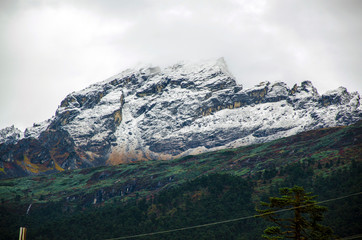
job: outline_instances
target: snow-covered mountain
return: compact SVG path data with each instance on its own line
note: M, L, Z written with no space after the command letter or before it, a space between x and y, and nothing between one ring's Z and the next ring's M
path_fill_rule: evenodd
M320 96L310 81L306 81L291 88L282 82L263 82L253 88L244 90L235 80L228 70L224 59L196 64L177 64L161 70L158 66L127 70L104 81L90 86L82 91L71 93L62 101L53 118L29 128L23 134L13 127L0 130L0 164L7 164L31 173L109 164L117 164L135 160L160 159L168 159L190 154L268 141L305 131L319 128L351 124L362 118L362 109L360 105L360 95L356 92L350 93L343 87Z
M0 144L4 143L11 144L16 143L19 139L23 138L23 133L18 129L14 127L14 125L5 128L0 130Z

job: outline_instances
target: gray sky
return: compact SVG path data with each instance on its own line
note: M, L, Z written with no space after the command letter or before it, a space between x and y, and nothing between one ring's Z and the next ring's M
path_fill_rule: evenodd
M163 67L180 61L225 58L230 70L239 82L246 88L252 87L262 81L285 81L290 87L304 80L311 80L321 94L344 85L350 92L357 91L362 92L362 46L362 1L357 0L195 0L67 0L0 0L0 129L13 124L22 129L49 118L54 114L62 99L70 92L79 90L137 64L149 63Z

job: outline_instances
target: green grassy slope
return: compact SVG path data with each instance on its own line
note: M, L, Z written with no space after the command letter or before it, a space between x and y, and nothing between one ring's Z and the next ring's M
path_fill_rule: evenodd
M257 203L253 200L255 196L254 181L244 179L234 175L226 174L209 174L170 188L164 189L147 200L145 198L124 203L116 201L101 207L75 207L71 208L64 202L51 202L35 205L30 215L25 217L21 209L0 207L0 230L2 239L16 239L17 233L20 226L28 226L29 239L103 239L149 233L204 224L255 215ZM148 236L136 239L259 239L266 226L271 224L259 218L252 217L247 219L200 228ZM290 180L296 181L308 191L313 191L320 196L317 200L324 200L338 197L362 190L360 185L362 164L354 162L353 168L335 172L326 177L315 177L313 181L291 174L286 180L278 182L279 186L291 186ZM360 196L354 196L324 204L329 208L324 224L333 228L335 233L342 237L360 234L360 228L362 204ZM277 196L275 185L269 185L269 190L257 196L264 200L269 196ZM292 214L287 212L286 216Z
M323 129L302 133L294 136L273 141L268 143L218 151L167 161L159 161L137 162L129 164L107 167L92 168L41 176L2 180L0 181L1 215L1 228L15 231L22 222L19 218L24 215L29 204L33 204L31 214L40 216L32 221L36 223L42 219L50 224L54 224L61 219L67 219L65 214L78 216L84 214L84 218L96 217L95 212L104 216L103 223L107 217L107 211L117 206L126 206L142 199L147 202L143 214L152 212L152 202L175 187L185 188L189 181L196 181L199 177L214 174L227 174L237 179L243 179L253 188L249 204L253 205L270 194L276 193L276 189L281 186L291 186L295 184L300 184L319 194L325 199L331 196L336 196L338 192L347 194L348 190L360 191L361 179L359 172L351 172L362 160L362 121L351 126ZM143 224L144 230L163 229L180 226L184 224L191 224L191 221L159 227L161 223L154 225L136 219L136 224ZM206 189L198 189L188 195L196 197L196 203L203 198ZM337 175L339 180L345 178L339 190L334 188L338 183L330 183ZM182 207L182 202L166 210L169 206L160 208L165 208L166 213ZM46 211L50 216L55 215L52 221L41 215ZM230 183L225 183L221 189L230 190ZM196 223L204 222L196 217ZM136 232L141 229L137 228L131 231ZM343 233L351 233L352 229ZM353 182L349 177L353 175ZM254 214L253 209L252 212L243 212ZM212 202L214 198L207 200ZM69 226L70 222L63 226Z
M94 203L94 193L100 190L104 191L103 198L97 203L104 202L114 197L129 199L136 195L143 196L149 195L171 185L179 184L205 174L212 173L228 173L239 176L259 179L261 183L265 180L279 181L278 173L293 163L299 163L304 167L312 168L319 175L325 175L350 165L353 160L358 162L362 160L362 121L347 127L342 127L323 129L302 133L295 136L281 139L267 143L206 153L199 155L186 157L169 161L158 161L138 162L116 166L92 168L65 172L47 175L4 180L0 181L0 191L1 201L6 204L17 202L26 204L49 201L57 201L69 198L85 202L91 197Z

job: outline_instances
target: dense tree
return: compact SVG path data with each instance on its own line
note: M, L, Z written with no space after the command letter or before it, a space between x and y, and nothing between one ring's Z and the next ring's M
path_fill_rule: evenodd
M303 187L295 186L292 188L281 188L280 193L281 197L269 197L269 203L265 202L261 202L261 205L266 208L257 210L262 217L276 224L276 226L271 226L266 228L263 236L264 238L273 240L280 239L293 239L300 240L315 239L322 240L333 239L332 230L328 227L324 226L319 223L323 220L323 214L327 209L326 207L320 206L313 200L316 196L311 196L311 193L306 193Z
M268 189L263 186L263 193L255 180L253 182L244 180L238 176L223 174L213 174L195 179L170 188L165 188L148 199L141 199L124 203L118 201L99 206L88 205L79 207L65 201L42 203L35 204L27 218L28 239L101 239L154 232L185 227L253 215L255 207L252 197L253 192L259 191L256 196L268 203L270 196L278 196L280 187L291 187L296 183L305 189L319 195L319 199L326 200L348 195L352 193L361 192L362 172L362 162L354 162L354 168L346 168L331 172L329 176L319 176L300 178L295 172L294 165L299 169L300 163L292 164L283 168L278 175L284 178L271 184ZM222 239L259 240L263 231L270 223L260 218L256 218L202 228L194 229L172 233L149 236L141 239L199 239ZM338 235L342 237L360 234L360 224L362 220L362 202L360 196L352 196L339 201L331 201L326 204L330 211L324 212L325 218L321 224L331 226ZM24 225L24 215L28 206L19 207L13 200L12 205L0 205L0 239L17 239L19 234L19 227ZM282 213L285 218L290 212ZM307 239L324 239L316 237ZM308 167L303 170L308 172Z

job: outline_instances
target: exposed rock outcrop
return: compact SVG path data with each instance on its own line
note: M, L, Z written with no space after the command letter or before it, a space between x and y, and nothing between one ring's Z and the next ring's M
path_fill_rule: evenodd
M238 84L228 70L222 58L216 61L194 64L177 64L162 70L157 67L127 70L104 81L93 85L81 91L71 93L62 101L53 118L26 130L24 135L13 127L0 131L0 161L15 169L19 168L24 171L16 175L35 174L42 172L121 163L137 160L158 159L168 159L190 154L268 141L313 129L351 124L362 118L359 93L350 93L343 87L320 96L309 80L290 88L283 82L263 82L253 88L244 90L242 85ZM2 177L14 176L12 172L5 168Z

